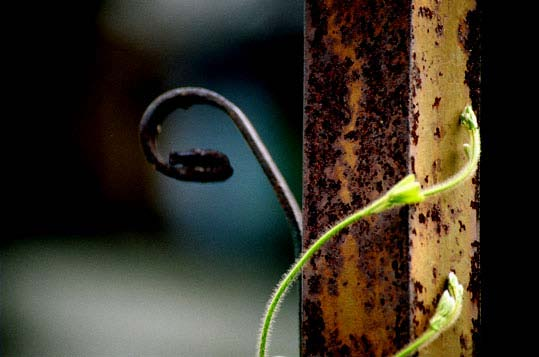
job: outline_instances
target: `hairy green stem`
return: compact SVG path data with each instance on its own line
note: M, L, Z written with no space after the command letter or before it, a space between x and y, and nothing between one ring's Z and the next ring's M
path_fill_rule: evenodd
M412 342L405 347L394 355L394 357L404 357L408 356L417 350L421 347L425 346L437 337L438 332L430 328Z
M452 189L475 174L479 160L480 152L480 137L476 118L470 106L466 106L460 118L461 123L470 131L470 144L465 145L466 153L469 159L466 165L454 175L443 182L423 190L413 174L406 176L381 197L342 220L317 239L289 269L277 286L268 303L259 336L258 351L258 357L265 357L273 319L282 298L298 275L302 268L323 245L346 227L370 215L379 213L396 206L419 203L427 197ZM401 351L399 357L406 356L407 351L414 351L437 336L440 329L432 327L431 319L431 328L405 348L404 352ZM454 318L450 323L454 322L461 310L457 310Z
M469 160L466 165L455 174L449 178L441 182L423 190L423 194L427 197L452 189L468 178L474 175L477 168L480 156L480 152L481 144L477 119L471 107L472 106L466 106L460 117L461 124L467 127L470 139L470 144L465 144L464 148Z
M297 276L303 266L313 255L317 251L330 239L340 232L345 227L369 215L377 212L383 205L387 204L387 198L384 196L362 209L349 216L334 226L311 245L295 263L281 281L271 298L267 308L260 335L259 342L259 357L265 357L266 345L274 314L279 305L281 299Z
M428 329L416 339L396 353L394 357L406 357L418 350L418 349L426 346L432 342L444 331L454 324L460 315L462 309L463 299L463 287L459 282L456 276L453 272L450 272L448 279L448 289L444 291L436 306L436 310L433 316L429 321Z

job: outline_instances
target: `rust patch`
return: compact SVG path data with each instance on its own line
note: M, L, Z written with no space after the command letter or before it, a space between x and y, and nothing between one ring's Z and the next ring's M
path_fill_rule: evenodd
M438 205L433 205L431 210L430 213L431 220L434 222L441 222L441 213L440 206Z
M375 356L374 352L372 350L372 344L369 340L369 339L366 335L362 335L360 338L361 343L365 354L367 356Z
M336 279L331 277L327 280L327 284L328 294L332 296L338 296L339 294L338 283Z
M470 98L474 109L479 119L480 103L480 91L481 57L481 43L480 30L481 12L478 8L467 12L465 19L459 24L458 33L459 42L463 49L467 53L468 57L466 64L465 80L464 82L468 87L470 91Z
M471 243L471 249L473 253L471 260L471 268L467 290L472 296L472 300L475 304L479 304L480 295L481 289L480 266L480 241L475 241Z
M459 338L460 345L462 350L466 350L468 348L467 343L466 336L463 334L461 334Z
M351 349L345 344L341 346L339 350L339 356L351 356Z
M420 6L422 7L419 7L418 13L420 17L424 17L430 20L432 20L434 16L434 12L429 8L425 6Z
M418 144L419 138L418 130L419 124L419 116L420 116L419 112L415 112L413 113L412 126L411 135L413 144L416 145ZM413 170L414 172L416 171L414 170Z
M354 334L350 334L349 337L349 339L351 343L354 350L358 350L359 348L359 342L357 338L356 338Z
M308 290L310 295L320 294L321 290L321 284L320 279L321 281L321 276L318 274L314 274L308 278L307 281Z
M442 98L440 97L435 97L434 102L432 105L433 110L434 109L438 109L439 106Z
M407 173L410 132L408 126L410 79L410 27L411 5L409 1L321 1L306 1L304 143L304 231L303 244L306 248L331 225L378 197ZM390 212L358 222L326 245L304 270L302 300L310 304L302 320L302 355L390 355L409 340L408 259L408 233L407 208ZM316 333L318 343L308 343L310 333ZM313 301L319 302L320 309L312 309ZM315 323L321 324L320 328L312 328ZM351 339L357 333L362 337ZM383 298L384 304L377 303Z
M317 301L307 300L303 299L303 313L302 330L303 334L302 343L302 347L305 351L309 351L309 355L315 356L324 354L326 349L325 347L326 341L322 333L325 327L325 324L322 318L321 302Z
M423 291L423 286L419 281L415 281L414 284L414 289L416 293L417 294L421 294Z
M435 29L435 32L438 37L442 37L444 33L444 28L443 24L439 23L438 23Z
M421 71L419 67L416 63L414 63L412 73L412 80L414 85L414 89L421 89L422 83L421 75Z

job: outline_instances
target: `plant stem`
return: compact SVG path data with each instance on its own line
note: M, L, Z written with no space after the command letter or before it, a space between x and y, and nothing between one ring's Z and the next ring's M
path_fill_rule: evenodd
M265 315L259 336L258 357L265 357L272 322L281 300L307 261L329 240L336 235L344 228L370 215L379 213L396 206L418 203L422 201L427 197L449 190L457 186L467 179L474 175L478 165L480 154L480 136L476 118L471 106L467 106L460 117L461 123L468 129L470 136L470 144L465 146L468 161L465 166L454 175L442 182L426 189L421 189L413 174L408 175L396 184L381 197L342 220L330 229L312 244L292 266L282 279L273 293L267 306ZM438 331L430 326L428 330L417 339L411 343L403 350L398 352L397 357L405 356L428 343L437 336ZM461 311L457 311L455 319Z
M345 227L367 216L378 212L382 207L387 205L388 197L388 193L362 209L347 217L334 226L312 244L295 263L280 282L269 303L261 330L258 355L261 357L265 356L267 340L274 314L278 307L281 299L297 276L305 263L330 239L340 232Z
M438 193L452 189L468 178L474 175L477 168L480 156L480 151L481 144L477 120L470 106L467 106L461 115L461 124L467 127L470 139L470 144L466 147L470 149L469 155L469 159L465 166L452 176L444 181L423 190L422 191L426 197L438 194Z
M446 330L456 322L461 313L463 302L463 295L464 289L454 272L450 271L448 278L448 289L444 291L437 304L435 312L429 321L428 329L416 339L395 354L394 357L405 357L419 349L425 347L436 339L442 332Z
M416 339L410 343L396 354L395 353L394 357L405 357L416 351L418 349L425 346L436 338L438 332L433 329L429 327L427 331L426 331Z

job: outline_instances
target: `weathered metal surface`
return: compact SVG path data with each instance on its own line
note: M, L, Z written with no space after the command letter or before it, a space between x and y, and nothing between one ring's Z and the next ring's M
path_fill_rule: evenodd
M410 1L326 1L307 1L304 148L304 246L308 246L331 225L378 197L408 172L409 137L408 112L409 103ZM327 245L303 272L302 301L302 356L337 355L389 355L409 340L408 210L403 208L369 218L351 227Z
M444 1L424 0L416 1L412 19L413 31L412 62L412 117L411 168L416 174L422 185L431 185L456 172L466 159L461 146L468 136L455 119L466 104L472 103L475 110L479 110L479 14L474 0ZM410 293L412 305L412 337L424 331L438 299L445 286L446 274L453 269L465 288L466 293L462 316L458 323L422 352L419 356L466 356L477 355L479 323L479 253L477 180L472 180L454 191L438 196L410 209Z
M477 110L478 98L477 34L473 1L353 1L307 0L306 4L304 156L304 247L308 246L330 226L376 198L409 172L416 172L424 185L433 184L461 166L463 138L457 126L458 113L471 100ZM453 268L468 289L468 300L458 327L420 354L444 356L471 355L475 347L472 331L477 330L479 289L478 283L477 204L475 183L469 183L466 187L416 207L395 209L352 225L321 250L304 269L302 282L301 356L388 356L424 330L449 270Z

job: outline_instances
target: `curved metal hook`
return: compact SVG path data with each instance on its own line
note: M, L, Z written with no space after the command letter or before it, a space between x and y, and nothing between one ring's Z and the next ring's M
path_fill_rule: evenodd
M192 87L183 87L168 91L156 98L147 108L142 117L140 124L140 137L142 146L147 159L154 166L156 170L168 176L179 180L203 182L224 181L232 175L233 171L227 156L219 151L202 149L194 149L183 152L171 152L167 163L157 150L157 138L162 123L171 112L179 108L186 109L196 104L207 104L218 108L227 113L239 130L257 159L273 188L284 211L295 236L299 239L302 235L302 221L301 210L288 185L256 131L247 117L238 107L219 94L204 88Z

